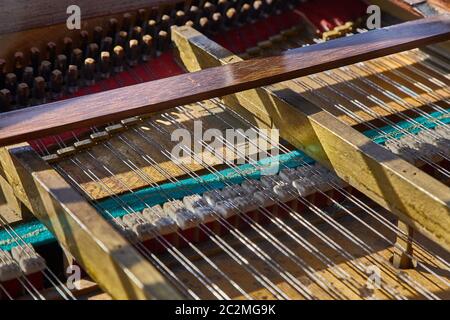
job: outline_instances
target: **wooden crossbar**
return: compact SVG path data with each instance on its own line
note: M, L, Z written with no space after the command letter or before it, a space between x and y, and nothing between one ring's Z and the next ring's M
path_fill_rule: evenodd
M86 127L120 120L127 117L153 112L177 106L275 83L382 56L449 39L450 35L450 15L442 15L404 23L307 47L291 50L279 56L245 61L191 73L95 94L19 110L0 115L0 146L8 145L59 133L81 127Z

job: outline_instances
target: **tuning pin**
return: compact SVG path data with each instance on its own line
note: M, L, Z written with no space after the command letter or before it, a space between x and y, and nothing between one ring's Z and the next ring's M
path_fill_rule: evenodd
M75 93L78 89L78 67L75 65L69 65L67 73L67 81L68 91L71 93Z
M37 76L38 74L41 61L40 60L40 51L38 48L34 47L33 46L30 50L30 56L31 66L32 66L34 71L34 75Z
M102 38L103 38L103 28L100 26L95 26L93 30L93 43L95 43L99 46L100 46Z
M145 30L146 34L150 35L150 36L154 37L156 36L157 22L155 20L151 19L147 22Z
M61 71L63 75L64 76L67 69L67 59L66 55L62 54L61 54L57 56L56 60L55 69L57 69Z
M220 12L223 16L226 15L226 11L230 8L231 4L231 1L225 0L218 0L217 3L217 7L218 12Z
M26 83L19 83L17 87L17 104L22 107L25 107L29 105L30 88L29 87Z
M11 96L11 92L7 89L5 88L0 90L0 112L3 112L10 111L11 103L12 101Z
M204 3L203 8L203 16L210 18L212 15L216 10L216 9L215 5L208 1Z
M72 53L73 47L73 42L72 38L68 37L64 37L63 42L63 47L62 54L64 54L69 60L70 58Z
M100 65L99 70L100 68L100 74L101 78L105 79L110 77L110 66L111 68L110 53L107 51L102 51L100 55Z
M91 58L95 59L94 60L98 59L99 50L99 46L95 43L90 43L88 47L88 49L86 57Z
M14 97L16 93L17 82L17 78L16 74L12 73L7 73L5 77L5 88L8 89L11 93L12 97Z
M181 10L178 10L175 14L175 25L180 26L184 25L186 18L185 12Z
M222 26L223 20L221 13L217 12L212 15L210 20L211 22L210 30L214 33L220 31L220 27Z
M62 71L56 69L52 71L51 76L50 86L52 93L52 99L56 99L60 98L62 94L63 76Z
M47 49L48 59L46 60L50 61L51 64L54 65L56 57L56 44L53 42L48 42L47 45Z
M84 30L83 30L81 31L80 32L80 47L83 53L83 55L86 53L88 44L89 44L89 35L88 31Z
M30 88L33 86L34 75L34 71L32 67L25 67L23 75L23 82L27 84Z
M19 82L22 78L24 69L26 64L25 63L24 55L23 52L19 51L14 54L14 72L19 80Z
M255 1L254 0L251 12L251 19L255 20L259 19L262 13L263 9L263 1L259 0Z
M169 15L163 14L160 21L160 31L162 30L168 32L170 27L171 17Z
M189 21L186 21L184 25L188 27L192 27L193 28L195 24L192 20L187 20Z
M108 33L107 31L108 36L114 39L118 30L118 20L115 18L110 18L108 22Z
M52 68L52 64L48 60L44 60L43 62L42 60L39 70L39 75L43 77L47 82L50 80L50 76Z
M136 16L136 20L135 24L138 26L142 27L143 26L145 21L146 21L147 14L147 10L145 9L139 9L137 12Z
M77 48L75 48L72 53L72 57L71 62L72 65L76 65L80 71L83 64L83 53L81 49Z
M142 35L142 28L139 26L134 26L136 27L132 28L131 37L131 39L141 39Z
M123 66L124 60L124 51L123 47L119 46L115 46L113 50L113 62L114 72L117 73L122 72L124 68Z
M124 31L129 32L132 24L132 15L129 13L124 13L123 15L121 31Z
M153 38L149 35L144 35L142 38L141 46L141 50L142 60L145 61L149 61L150 59L153 55Z
M231 27L236 23L237 19L237 13L236 9L232 7L233 8L228 9L226 13L225 21L225 25L228 27Z
M272 43L276 46L281 46L281 44L282 44L284 40L283 41L283 36L279 34L269 37L269 39L271 42Z
M198 25L200 31L204 33L206 33L208 30L210 26L210 22L208 18L206 17L201 17L199 20Z
M134 39L131 39L129 42L128 53L128 64L131 66L135 66L138 64L139 54L139 44L138 40Z
M169 43L169 37L167 32L163 30L161 30L158 34L158 38L157 49L159 52L160 53L164 52L168 47Z
M113 44L113 41L111 37L108 36L104 38L103 37L100 48L101 52L108 51L106 52L111 52Z
M241 7L239 11L239 15L238 20L240 24L245 24L248 20L251 9L251 7L248 3L244 3Z
M36 77L35 76L33 87L33 95L36 100L37 100L38 104L41 103L45 102L45 94L46 82L44 78L40 76Z
M258 46L261 50L261 56L267 57L268 56L273 55L273 46L272 41L268 40L263 40L265 41L258 42Z
M253 58L261 55L261 51L262 51L260 47L251 47L253 48L248 48L246 51L247 55L251 58Z
M118 45L122 47L126 47L128 37L128 33L124 31L120 31L117 36L116 43L116 45Z
M191 6L188 13L188 18L186 19L193 21L194 23L198 23L197 22L200 18L201 13L199 8L197 6L193 5L194 6Z
M84 80L86 85L93 85L95 82L95 66L96 68L95 60L92 58L86 58L84 62L83 73Z

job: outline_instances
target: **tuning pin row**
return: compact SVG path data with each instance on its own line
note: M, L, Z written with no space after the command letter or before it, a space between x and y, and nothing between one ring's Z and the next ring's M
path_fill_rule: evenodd
M191 1L191 5L177 4L162 10L138 10L136 14L124 13L122 19L110 18L105 26L95 26L91 32L81 30L77 39L65 36L60 47L54 42L48 42L43 53L38 47L33 47L27 52L18 51L14 54L13 69L11 73L6 70L6 60L0 60L0 109L5 110L43 102L47 99L57 99L65 92L74 93L80 85L92 85L97 78L107 79L111 74L120 72L141 62L145 62L167 50L171 46L170 29L172 25L189 25L207 34L216 33L223 29L241 25L247 22L268 14L272 14L287 7L285 3L293 3L297 1L263 0L218 0L214 1Z

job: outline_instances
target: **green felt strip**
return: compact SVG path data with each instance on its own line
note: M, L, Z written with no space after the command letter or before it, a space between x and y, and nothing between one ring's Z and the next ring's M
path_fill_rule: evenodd
M227 183L237 184L242 182L245 178L259 179L261 174L252 164L239 165L238 170L230 168L219 171L216 175L212 174L204 175L197 179L191 178L182 180L176 183L167 183L157 187L149 187L130 193L123 194L118 197L122 203L126 203L130 210L139 211L145 208L145 204L152 205L164 203L168 198L180 199L186 195L195 194L200 194L210 188L221 188ZM415 123L403 121L396 124L400 129L390 126L383 127L378 130L370 130L363 133L378 144L384 144L388 139L399 138L405 134L404 130L414 133L419 132L423 127L432 128L443 123L450 124L450 113L446 112L435 112L430 114L431 118L427 117L421 117L415 118ZM37 220L32 220L14 227L15 235L4 229L0 230L0 249L9 250L17 245L19 236L27 243L37 246L51 242L55 240L50 231L41 223ZM300 151L295 150L289 153L258 161L259 166L267 167L271 163L278 161L280 168L290 167L291 168L300 166L305 162L313 164L313 160ZM122 216L127 213L114 199L110 198L98 202L95 207L107 218ZM380 135L380 131L385 132Z
M423 117L414 118L414 121L403 121L396 124L399 127L403 129L403 130L396 128L392 126L387 126L380 128L382 130L370 130L363 133L377 144L384 144L387 140L392 139L399 139L407 133L404 131L410 132L416 134L425 128L433 129L437 126L450 123L450 114L448 110L444 112L436 112L429 114L430 117ZM383 133L379 132L382 131Z
M171 199L180 199L187 195L197 194L201 194L205 192L209 189L214 189L223 188L227 183L232 184L239 184L243 182L244 178L259 179L261 175L261 171L252 164L244 164L235 169L231 168L222 170L215 174L211 173L197 178L189 178L173 183L169 183L163 184L157 187L150 187L132 193L128 193L120 196L120 203L116 199L110 198L97 203L106 217L124 216L128 212L119 204L125 203L135 211L140 211L144 209L146 205L151 206L164 203ZM297 150L289 153L264 159L257 161L258 165L267 168L268 165L274 164L281 168L295 168L305 163L313 163L314 161L303 153Z

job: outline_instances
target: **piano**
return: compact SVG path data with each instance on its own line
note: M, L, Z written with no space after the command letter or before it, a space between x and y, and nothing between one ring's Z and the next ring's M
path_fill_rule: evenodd
M373 0L278 0L116 1L77 1L81 18L80 28L69 28L70 1L37 0L22 10L25 0L5 1L0 17L0 299L62 300L83 299L194 299L368 300L450 299L450 267L450 8L447 1Z

